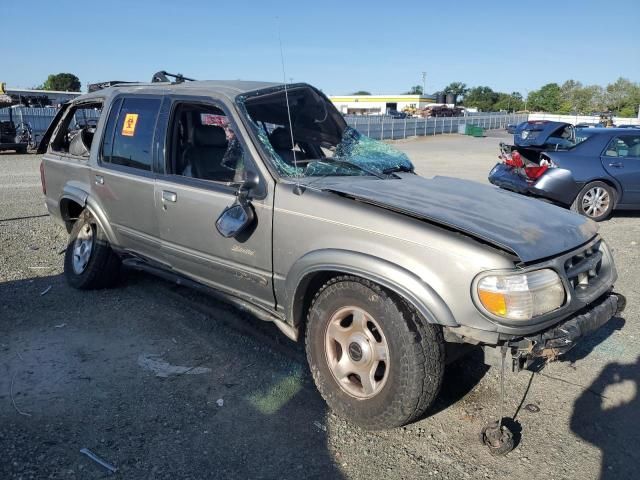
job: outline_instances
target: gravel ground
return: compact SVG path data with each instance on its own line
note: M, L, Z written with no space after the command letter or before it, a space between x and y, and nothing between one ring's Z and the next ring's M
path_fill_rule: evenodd
M640 413L637 384L640 373L638 268L640 233L636 212L615 215L600 230L614 250L620 277L616 289L628 297L628 310L573 350L565 360L547 365L541 372L508 375L505 412L519 436L518 448L504 458L491 457L477 438L482 425L499 415L499 386L497 372L481 365L476 352L450 366L440 398L427 417L402 429L368 433L328 413L309 376L302 348L285 339L274 327L202 295L146 275L129 273L115 289L82 293L68 288L62 276L62 256L67 234L46 217L39 181L38 156L0 155L0 478L104 478L109 472L79 452L86 447L119 469L115 475L125 478L484 478L637 478ZM408 153L423 176L442 174L483 181L496 158L498 140L506 134L493 132L486 138L443 136L395 142ZM539 413L518 407L529 404L539 406Z

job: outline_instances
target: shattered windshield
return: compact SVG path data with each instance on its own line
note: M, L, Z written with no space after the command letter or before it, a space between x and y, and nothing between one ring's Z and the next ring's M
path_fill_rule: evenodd
M390 173L402 171L412 172L414 168L408 157L388 144L367 137L347 125L341 115L324 95L307 85L294 85L287 88L289 110L283 86L264 93L238 97L238 103L250 120L256 134L278 174L284 177L351 176L375 176L383 179Z

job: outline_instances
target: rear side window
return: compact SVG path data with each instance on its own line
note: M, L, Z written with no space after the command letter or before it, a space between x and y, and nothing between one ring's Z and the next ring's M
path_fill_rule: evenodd
M108 120L102 150L102 162L150 171L152 163L152 149L156 120L161 103L160 99L144 98L125 98L115 102L111 110Z
M605 156L612 157L640 157L640 135L621 135L623 136L614 137L610 142L605 151Z
M62 120L57 128L57 132L51 143L51 150L55 152L70 155L81 158L87 159L90 155L93 139L98 121L101 114L102 104L101 100L93 103L83 103L78 105L72 106Z

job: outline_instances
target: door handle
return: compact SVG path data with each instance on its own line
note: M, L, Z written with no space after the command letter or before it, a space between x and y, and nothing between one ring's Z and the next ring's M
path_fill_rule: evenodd
M177 194L174 192L164 190L163 192L162 190L162 201L165 202L170 202L175 203L177 200Z
M103 185L104 183L104 177L101 175L95 175L95 184L98 185Z
M623 168L624 166L622 162L614 162L607 164L611 167L618 168Z

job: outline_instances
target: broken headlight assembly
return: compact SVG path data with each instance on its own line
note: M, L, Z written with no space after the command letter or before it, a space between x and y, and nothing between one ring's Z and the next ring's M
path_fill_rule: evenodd
M474 283L478 302L484 310L495 316L509 320L526 321L558 309L565 303L566 295L564 287L558 274L553 269L543 269L522 273L484 273L479 276Z

